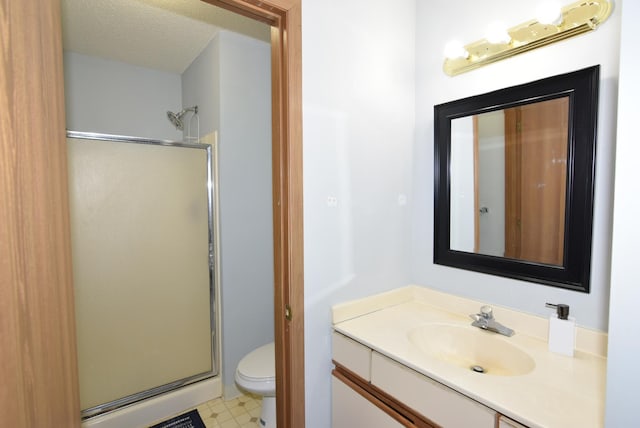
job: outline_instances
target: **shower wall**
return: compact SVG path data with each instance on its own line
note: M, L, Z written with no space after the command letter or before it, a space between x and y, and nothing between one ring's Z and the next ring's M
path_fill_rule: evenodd
M219 38L216 36L202 51L198 57L191 63L183 73L181 77L181 102L183 106L192 105L198 105L200 120L200 133L204 135L219 129L220 121L220 104L219 87L220 75L218 63L219 55Z
M181 102L181 75L165 72L71 52L65 51L64 58L65 92L67 129L75 131L103 133L158 139L182 140L182 132L177 130L166 118L166 110L180 110Z
M271 162L271 105L270 44L226 31L221 31L185 71L182 80L182 105L199 105L201 134L217 129L219 133L219 173L221 244L222 362L222 377L225 396L231 397L237 393L233 374L239 361L247 352L273 340L273 256Z

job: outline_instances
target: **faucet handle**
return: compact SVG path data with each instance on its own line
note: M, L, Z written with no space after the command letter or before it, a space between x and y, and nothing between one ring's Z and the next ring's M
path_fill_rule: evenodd
M480 313L482 316L483 317L487 319L491 319L493 318L492 307L487 305L483 305L480 309Z

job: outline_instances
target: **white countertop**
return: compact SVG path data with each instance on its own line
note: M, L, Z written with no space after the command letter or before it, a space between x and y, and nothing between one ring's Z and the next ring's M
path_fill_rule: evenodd
M333 308L334 329L382 354L407 366L529 427L578 427L583 428L604 426L604 412L606 359L603 355L606 349L606 334L578 328L576 356L569 357L549 352L546 339L547 319L492 305L496 320L516 330L513 337L495 336L526 352L535 362L535 368L525 375L507 376L474 373L470 370L424 355L408 338L410 330L425 324L440 323L468 327L471 322L467 314L478 312L481 305L486 303L449 295L421 287L409 286L395 291L340 305ZM479 330L479 334L494 334Z

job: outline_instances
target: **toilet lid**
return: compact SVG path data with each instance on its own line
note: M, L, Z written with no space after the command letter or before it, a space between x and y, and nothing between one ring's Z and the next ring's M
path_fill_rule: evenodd
M239 363L237 369L238 374L243 378L254 381L267 381L275 379L275 352L274 343L272 342L256 349L245 356Z

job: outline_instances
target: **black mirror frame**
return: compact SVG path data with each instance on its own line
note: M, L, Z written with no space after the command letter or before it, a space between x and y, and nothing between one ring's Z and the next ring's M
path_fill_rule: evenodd
M434 264L443 265L527 281L589 293L590 285L593 209L599 80L599 64L585 69L434 106L434 150ZM451 123L453 119L556 98L569 96L569 119L564 251L563 265L552 265L453 250L450 247L450 187Z

